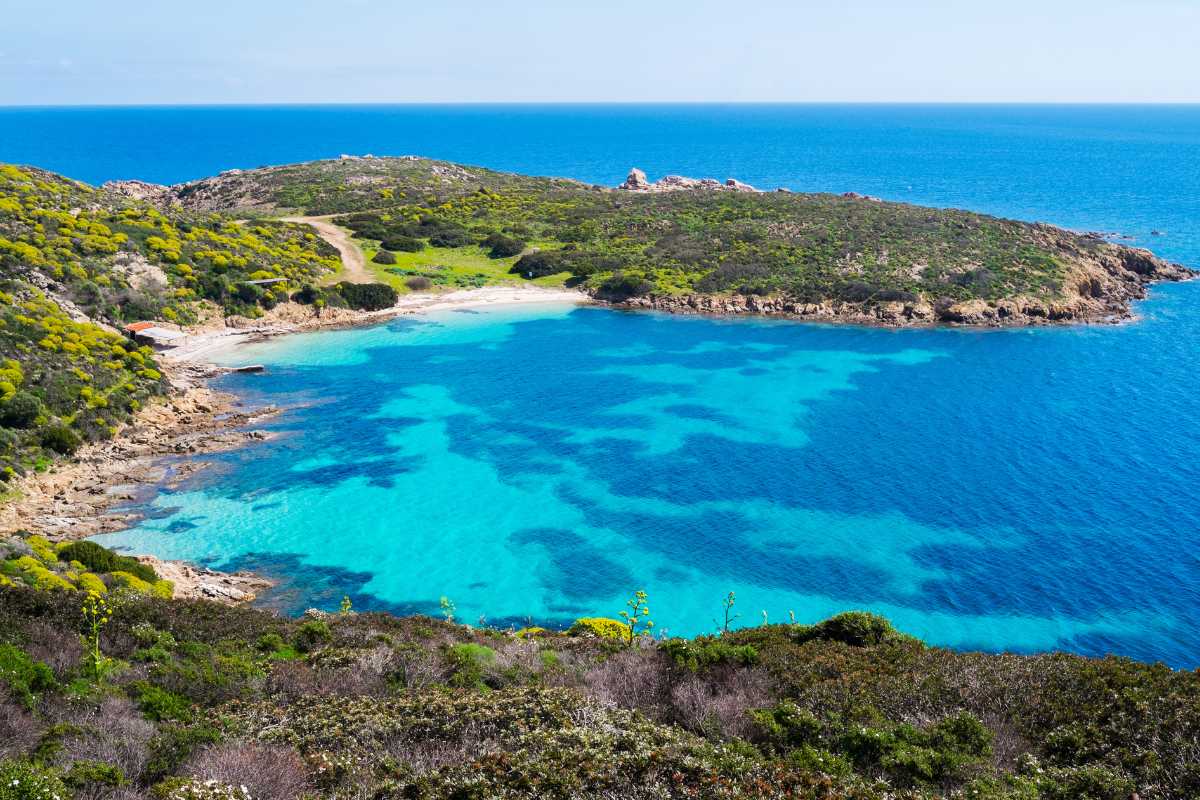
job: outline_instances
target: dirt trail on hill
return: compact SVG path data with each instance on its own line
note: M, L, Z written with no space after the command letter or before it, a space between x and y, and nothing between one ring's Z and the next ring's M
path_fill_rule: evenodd
M365 257L362 251L351 239L347 232L329 221L334 215L326 216L306 216L283 217L282 221L306 224L314 228L320 236L340 253L344 271L339 279L353 283L369 283L376 282L367 267Z

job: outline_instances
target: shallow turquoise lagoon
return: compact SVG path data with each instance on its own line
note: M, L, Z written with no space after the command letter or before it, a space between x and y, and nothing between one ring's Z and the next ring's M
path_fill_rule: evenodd
M372 328L300 335L242 348L228 357L231 363L266 362L267 374L229 376L222 385L254 403L275 403L291 409L270 424L278 439L219 457L213 469L150 502L141 525L100 539L104 544L227 568L254 568L282 579L264 603L294 613L311 606L333 609L347 593L357 608L437 614L440 596L452 598L465 622L565 624L582 615L615 614L634 589L647 589L658 628L680 635L712 631L725 593L736 591L740 624L821 618L848 608L874 609L932 643L988 650L1114 652L1189 666L1199 664L1200 556L1200 384L1195 367L1200 285L1163 286L1135 325L999 332L870 330L751 320L712 320L557 306L509 307L402 319Z

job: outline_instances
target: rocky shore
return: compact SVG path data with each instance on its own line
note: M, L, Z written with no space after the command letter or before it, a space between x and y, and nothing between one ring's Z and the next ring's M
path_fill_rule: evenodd
M1195 279L1200 273L1156 257L1150 251L1125 247L1108 250L1077 262L1069 272L1059 297L1053 300L1022 296L992 300L974 299L957 302L943 300L932 303L920 299L851 301L827 299L812 302L782 295L708 294L652 294L630 297L609 297L598 291L592 297L617 308L648 310L687 314L778 316L810 321L896 327L960 326L965 327L1025 327L1058 324L1114 323L1133 319L1132 302L1145 298L1152 283L1175 282Z
M137 516L120 508L157 486L177 483L207 466L203 459L174 459L170 457L220 452L266 439L269 434L248 427L276 412L273 408L245 409L234 396L213 391L204 384L220 370L209 366L175 365L166 367L174 389L163 401L145 406L113 439L84 446L71 461L58 464L46 472L30 473L13 488L14 497L0 508L0 531L26 530L54 541L83 538L128 527ZM204 597L232 602L247 602L272 582L246 573L225 574L143 556L142 561L151 564L161 576L176 581L176 597Z

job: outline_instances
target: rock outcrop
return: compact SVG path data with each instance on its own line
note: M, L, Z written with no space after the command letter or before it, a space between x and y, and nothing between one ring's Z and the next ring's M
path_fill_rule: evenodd
M103 191L160 206L170 205L174 199L172 187L136 180L107 181L100 187Z
M630 172L625 181L616 188L619 190L652 193L660 193L677 191L708 190L747 192L757 193L761 191L750 185L729 177L724 183L711 178L699 179L676 175L668 175L653 183L649 182L645 172L635 167Z

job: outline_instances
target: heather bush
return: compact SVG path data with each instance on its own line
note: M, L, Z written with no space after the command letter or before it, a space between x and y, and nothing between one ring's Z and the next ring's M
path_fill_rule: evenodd
M0 760L24 756L40 737L43 725L23 704L17 702L0 689Z
M383 265L394 265L397 261L395 254L389 250L381 249L372 256L372 262Z
M405 281L405 286L409 289L415 291L424 291L432 288L432 282L429 277L421 276L410 276Z
M222 784L245 787L253 800L294 800L302 796L309 787L306 765L294 748L251 741L238 740L207 746L189 759L183 769L184 775L203 781L215 781Z

